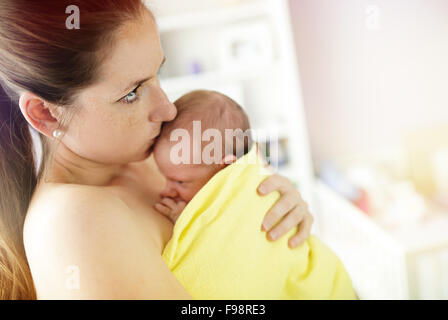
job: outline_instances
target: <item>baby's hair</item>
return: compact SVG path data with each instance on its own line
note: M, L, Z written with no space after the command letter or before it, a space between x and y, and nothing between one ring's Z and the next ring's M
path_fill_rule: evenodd
M223 155L228 155L233 154L238 158L245 154L250 150L252 143L252 137L250 131L250 125L248 117L241 106L231 98L223 94L216 91L204 90L196 90L186 94L174 102L178 112L176 117L173 121L164 124L163 134L170 134L173 128L182 128L191 131L193 127L193 121L201 121L201 127L202 131L212 128L219 130L222 134L223 142ZM235 129L232 146L225 138L225 129ZM169 138L169 136L163 138Z

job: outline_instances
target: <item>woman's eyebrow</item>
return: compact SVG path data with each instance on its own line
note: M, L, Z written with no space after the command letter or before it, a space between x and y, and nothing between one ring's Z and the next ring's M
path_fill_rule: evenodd
M146 78L135 81L128 86L123 90L122 91L123 94L127 93L130 90L147 81L155 77L153 76L149 76L151 77L146 77ZM165 55L161 63L159 69L162 67L166 60L166 59Z

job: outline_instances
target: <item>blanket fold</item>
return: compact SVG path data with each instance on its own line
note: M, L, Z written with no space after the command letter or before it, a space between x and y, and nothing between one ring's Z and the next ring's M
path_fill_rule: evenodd
M260 228L265 215L279 197L278 191L262 197L257 194L257 187L270 173L264 167L257 154L256 145L250 152L216 174L195 196L186 207L175 224L172 237L165 248L163 257L168 266L194 299L355 299L356 295L353 289L351 281L341 262L335 254L315 236L310 236L306 242L296 249L288 249L287 242L296 229L274 242L268 241L265 234Z

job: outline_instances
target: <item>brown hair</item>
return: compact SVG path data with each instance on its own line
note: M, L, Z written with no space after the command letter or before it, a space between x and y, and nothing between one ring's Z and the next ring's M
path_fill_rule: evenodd
M99 75L98 67L105 56L106 48L110 48L117 30L127 21L142 17L145 8L140 0L11 0L0 0L0 82L8 95L0 88L0 277L0 299L35 299L36 295L23 244L23 226L30 200L47 160L48 144L45 138L40 136L44 148L43 163L40 172L36 174L33 152L33 146L28 123L21 113L17 104L20 92L30 91L50 103L69 106L77 92L95 82ZM80 13L80 28L71 30L66 28L66 19L70 16L66 12L66 8L71 5L78 6Z

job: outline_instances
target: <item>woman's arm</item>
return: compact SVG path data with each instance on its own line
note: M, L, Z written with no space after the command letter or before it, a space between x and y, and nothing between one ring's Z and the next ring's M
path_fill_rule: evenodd
M46 217L45 221L39 221L39 230L33 227L25 233L27 251L39 299L187 299L191 298L170 271L162 259L160 251L155 242L148 241L148 237L143 237L137 222L132 219L133 213L120 199L100 193L81 192L71 192L70 197L62 202L73 204Z
M289 239L288 245L292 248L297 247L307 239L310 233L313 218L308 209L307 203L301 198L300 194L293 184L286 178L277 174L273 174L263 181L259 186L258 191L261 195L265 195L273 191L278 191L282 197L278 200L266 215L263 221L262 230L267 231L269 240L276 240L293 228L298 227L297 233Z

